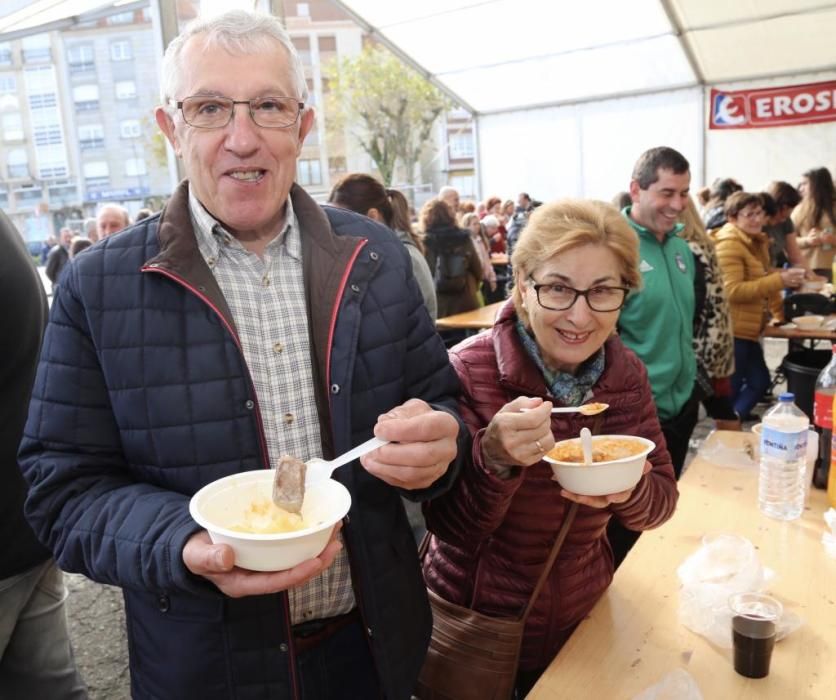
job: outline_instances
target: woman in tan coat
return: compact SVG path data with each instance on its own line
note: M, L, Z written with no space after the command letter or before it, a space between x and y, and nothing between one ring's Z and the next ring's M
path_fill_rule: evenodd
M831 280L832 265L836 251L836 235L833 230L836 225L836 193L830 171L826 168L817 168L804 173L801 189L803 196L801 203L792 211L792 221L798 234L798 244L809 261L809 266L818 274Z
M783 319L781 291L784 287L795 288L802 284L805 271L801 267L770 272L769 241L763 230L765 217L760 195L738 191L729 197L725 205L727 222L715 235L717 257L722 271L724 287L731 311L735 370L732 376L732 401L735 410L742 420L749 420L751 411L769 386L770 378L760 342L769 313L776 322Z

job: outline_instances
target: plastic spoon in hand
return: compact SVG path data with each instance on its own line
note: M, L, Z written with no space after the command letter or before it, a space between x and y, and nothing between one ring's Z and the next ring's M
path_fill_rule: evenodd
M575 407L555 407L551 409L551 413L579 413L585 416L593 416L603 412L609 408L609 404L603 403L590 403ZM521 412L526 412L533 409L528 408L520 408Z
M375 437L359 445L351 450L336 458L329 461L317 458L310 459L306 463L306 470L305 485L309 486L314 483L328 479L335 469L389 443L389 441Z
M584 464L588 466L593 463L592 441L592 436L590 430L585 427L580 430L580 440L584 458Z

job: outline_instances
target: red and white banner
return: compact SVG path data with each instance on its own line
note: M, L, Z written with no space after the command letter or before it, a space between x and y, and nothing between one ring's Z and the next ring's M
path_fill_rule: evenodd
M836 80L800 85L751 90L729 91L711 90L709 129L743 129L798 125L832 121L836 121Z

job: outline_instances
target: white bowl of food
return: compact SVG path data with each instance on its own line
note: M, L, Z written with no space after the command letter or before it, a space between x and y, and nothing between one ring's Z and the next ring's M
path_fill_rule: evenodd
M821 315L804 315L795 317L791 320L800 330L814 330L821 327L825 319L825 317Z
M273 469L261 469L236 474L216 480L200 489L190 500L190 514L196 522L207 530L213 543L222 543L231 546L235 553L236 566L257 571L279 571L288 569L321 553L329 541L333 527L347 514L351 504L350 494L343 485L333 479L326 479L307 487L299 517L277 508L272 501Z
M655 447L655 443L642 437L625 435L602 435L592 437L593 463L585 466L579 437L561 441L543 457L551 465L555 479L565 490L581 495L597 496L613 494L633 488L641 478L647 456Z
M815 293L822 292L826 283L826 279L822 278L817 278L810 280L805 280L799 290L802 293Z

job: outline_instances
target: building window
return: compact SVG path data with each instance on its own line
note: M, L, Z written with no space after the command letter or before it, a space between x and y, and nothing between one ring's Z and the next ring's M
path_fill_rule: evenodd
M125 120L120 123L120 134L122 138L138 138L141 134L141 128L138 120Z
M311 65L311 50L309 37L292 37L291 40L298 54L300 61L303 65Z
M20 148L9 150L7 161L8 178L26 178L29 176L28 163L28 156L25 149Z
M474 153L473 142L473 138L471 133L455 133L450 135L449 142L450 159L468 159L473 157Z
M134 19L134 12L124 12L111 15L107 18L107 24L112 25L128 24L133 23Z
M67 48L67 57L69 72L74 74L91 71L95 70L94 50L92 44L78 44Z
M11 46L9 42L2 42L0 45L0 65L12 65L12 53Z
M109 174L109 167L106 161L91 161L83 164L83 172L86 188L90 189L95 188L101 188L109 186L110 181Z
M48 190L50 201L54 204L70 205L77 203L78 198L77 187L73 184L66 181L62 182L53 183Z
M0 75L0 95L9 94L16 94L17 88L16 75Z
M23 57L24 63L30 64L35 63L47 63L51 62L51 58L50 39L48 34L44 33L36 35L29 36L22 39Z
M24 206L29 206L42 199L42 189L39 187L35 187L32 185L23 185L15 190L16 199L19 205Z
M342 173L347 171L347 167L346 158L342 156L329 157L329 171L333 173Z
M136 86L134 81L118 81L115 85L116 98L121 100L135 98L136 96Z
M297 170L297 180L299 184L304 186L313 185L318 185L322 184L320 161L316 159L307 159L298 161Z
M470 199L475 198L476 188L476 180L474 175L462 175L460 176L454 176L450 177L450 185L458 190L462 198L466 198Z
M7 113L2 115L2 128L3 140L7 142L14 141L19 141L24 139L24 134L22 118L21 114L17 112Z
M147 169L145 161L143 158L130 158L125 160L125 176L139 176L147 174Z
M73 88L73 99L76 111L90 111L99 109L99 90L98 85L92 84L80 85Z
M29 105L32 111L34 111L54 109L57 105L56 93L41 93L39 94L31 94L29 97Z
M318 41L319 49L320 53L329 52L336 52L336 36L331 36L326 35L318 37Z
M86 150L97 148L103 148L105 144L104 135L104 127L100 124L87 124L78 127L79 149Z
M305 2L300 2L296 4L297 16L299 17L310 18L310 10L309 3Z
M33 130L33 140L36 146L40 147L54 145L59 145L63 144L63 139L60 124L56 122L42 124L37 124Z
M44 180L53 180L61 178L66 178L68 174L66 165L59 164L55 165L41 165L38 169L38 177Z
M110 49L111 59L114 61L123 61L132 59L132 49L130 41L126 40L121 40L119 41L115 41L110 44Z

